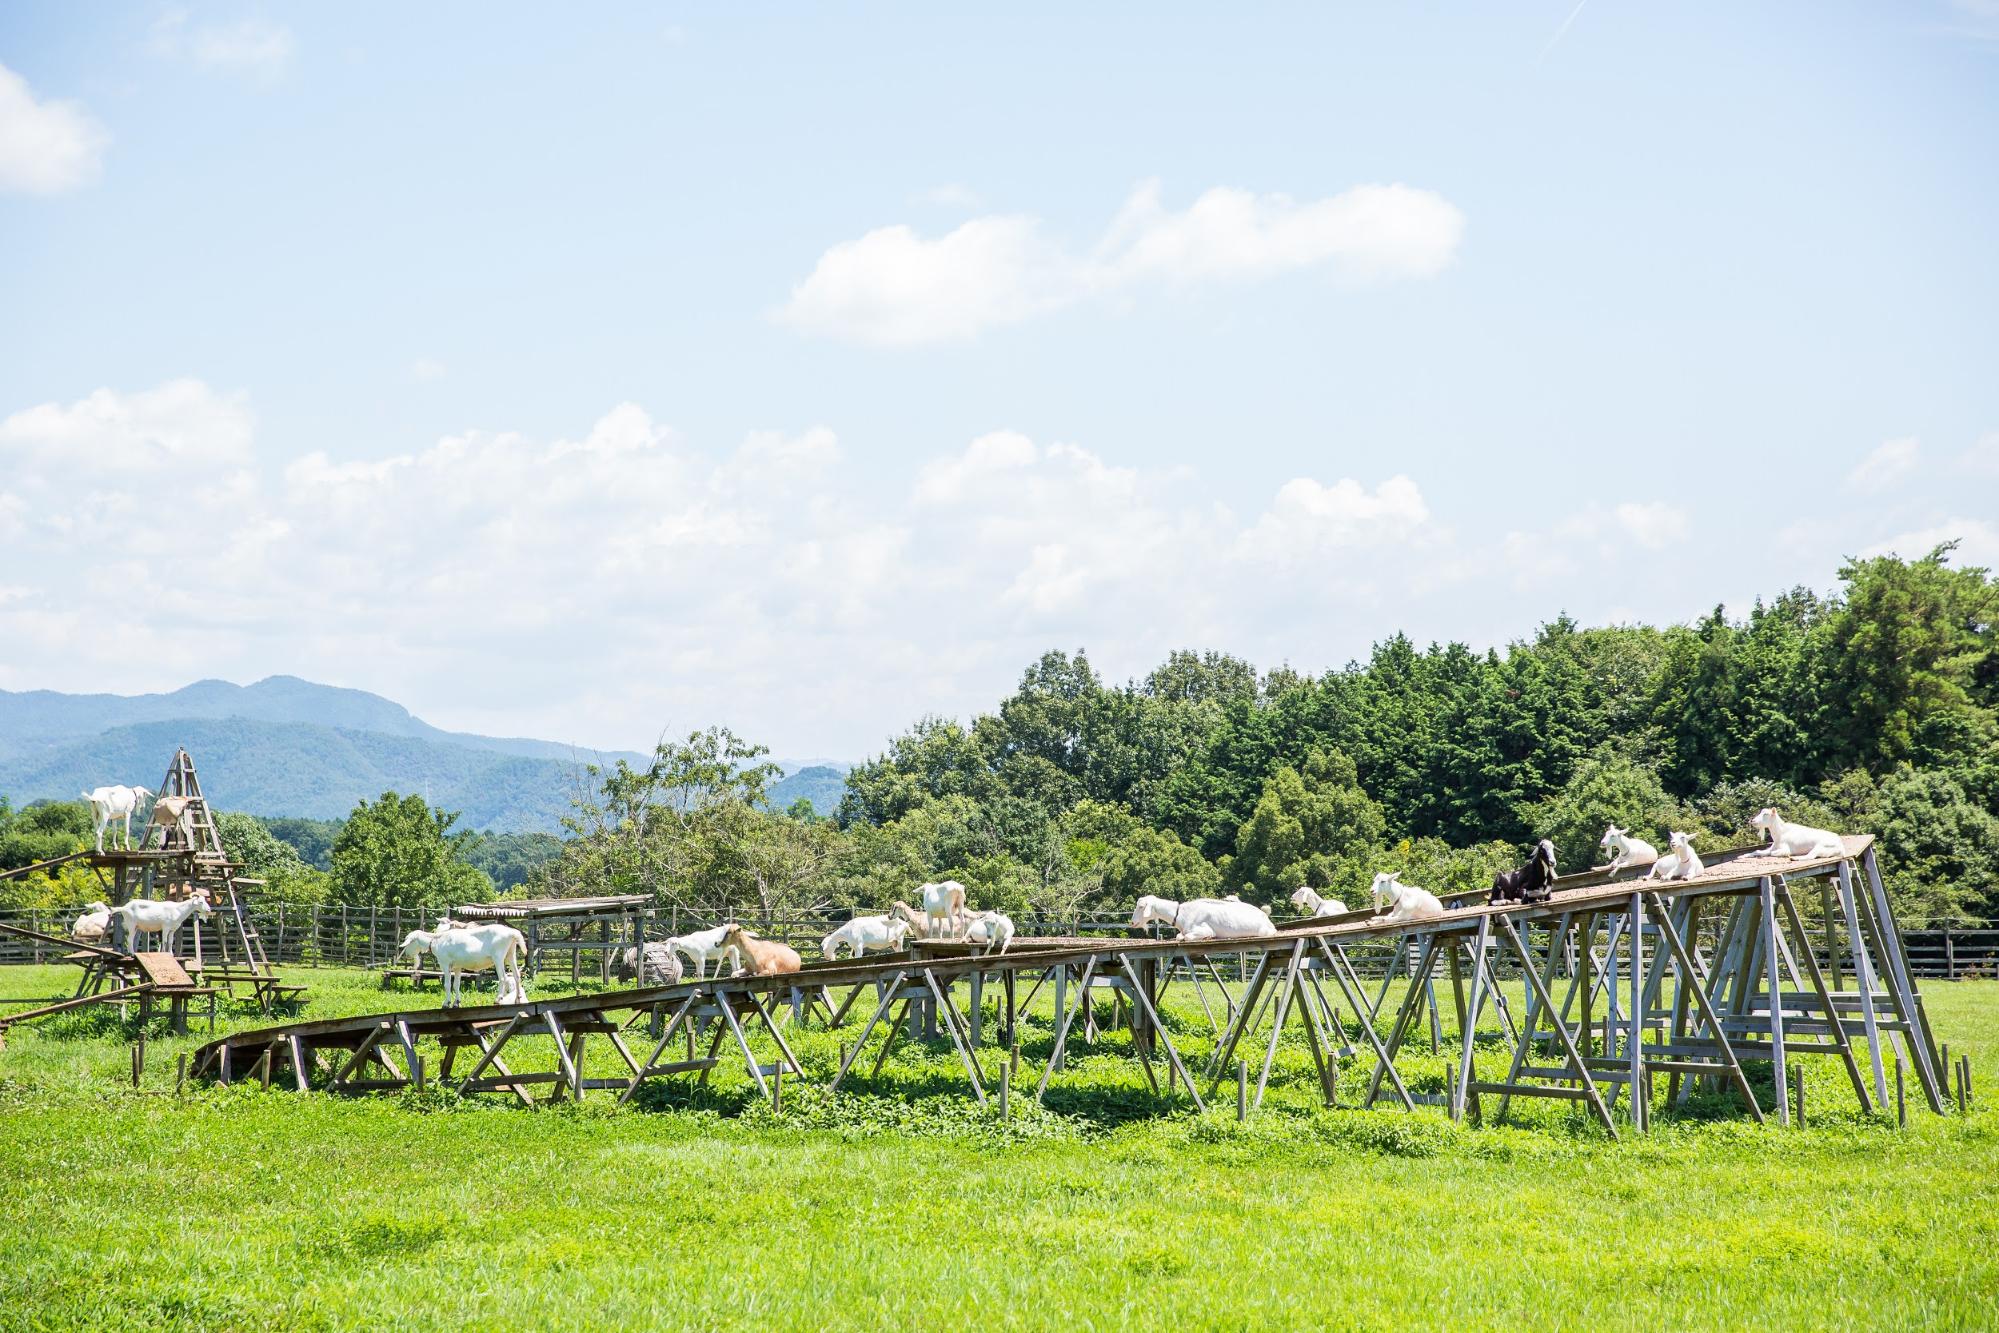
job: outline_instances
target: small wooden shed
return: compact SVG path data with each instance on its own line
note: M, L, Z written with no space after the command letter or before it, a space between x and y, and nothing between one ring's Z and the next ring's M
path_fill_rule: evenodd
M541 972L553 962L559 976L561 955L568 955L571 981L579 984L585 974L582 959L587 952L597 955L592 967L601 983L609 980L611 951L641 944L653 915L652 900L649 895L612 895L595 897L512 900L463 905L453 913L455 919L471 922L502 922L522 931L528 942L527 969L530 974Z

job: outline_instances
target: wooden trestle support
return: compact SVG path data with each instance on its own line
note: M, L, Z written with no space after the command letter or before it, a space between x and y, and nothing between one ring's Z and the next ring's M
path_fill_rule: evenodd
M760 1091L772 1075L805 1076L783 1028L821 1012L832 1026L867 1014L827 1085L837 1091L880 1033L871 1068L878 1074L903 1033L946 1036L975 1099L984 1104L999 1082L980 1049L1019 1061L1017 1021L1045 985L1054 992L1054 1033L1033 1095L1045 1096L1075 1039L1095 1036L1105 1000L1130 1029L1132 1051L1161 1102L1204 1109L1229 1073L1255 1066L1253 1106L1261 1105L1286 1027L1301 1027L1327 1105L1339 1105L1339 1060L1348 1057L1371 1066L1354 1104L1442 1105L1456 1119L1504 1118L1516 1096L1578 1101L1608 1133L1648 1129L1661 1076L1669 1106L1707 1090L1739 1101L1745 1115L1790 1120L1787 1070L1813 1054L1838 1060L1863 1112L1887 1107L1887 1059L1905 1060L1932 1111L1945 1109L1941 1061L1875 861L1872 838L1855 837L1838 858L1763 858L1747 848L1714 856L1694 881L1608 880L1599 872L1562 878L1546 904L1486 904L1484 892L1461 895L1441 918L1386 927L1365 911L1287 924L1272 938L1191 941L1136 938L1023 941L1005 955L983 956L947 946L809 967L792 976L724 978L499 1006L397 1012L235 1032L198 1051L194 1073L228 1082L250 1077L352 1094L407 1087L420 1076L419 1040L442 1047L435 1078L468 1093L503 1091L532 1107L532 1085L552 1084L552 1098L610 1089L624 1102L652 1078L690 1073L705 1082L729 1044ZM1416 1093L1396 1063L1427 1008L1438 1041L1437 992L1445 982L1456 1025L1443 1093ZM1159 1009L1166 986L1191 983L1216 1041L1201 1076L1187 1066ZM1390 945L1406 982L1392 1014L1363 977L1354 950ZM532 1035L553 1041L554 1071L514 1072L503 1052ZM623 1067L615 1078L584 1075L585 1039L605 1036ZM1525 1005L1516 1016L1498 983L1507 968L1521 974ZM653 1049L641 1060L622 1035L648 1017ZM1239 992L1231 994L1217 963L1251 960ZM761 1064L750 1039L759 1030L777 1047L777 1061ZM984 1031L984 1004L996 988L997 1031ZM1817 934L1798 899L1816 887ZM453 1074L460 1050L479 1050L469 1074ZM1502 1073L1484 1041L1508 1052Z

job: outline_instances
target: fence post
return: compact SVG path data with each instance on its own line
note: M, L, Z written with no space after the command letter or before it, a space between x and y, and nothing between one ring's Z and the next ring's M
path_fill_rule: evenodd
M376 954L378 931L378 905L371 904L369 914L368 939L363 961L364 965L372 965Z
M341 906L341 958L343 965L351 963L351 935L349 925L349 907L344 902Z
M1955 973L1954 941L1951 936L1949 927L1947 923L1943 926L1943 932L1946 960L1946 980L1956 980Z

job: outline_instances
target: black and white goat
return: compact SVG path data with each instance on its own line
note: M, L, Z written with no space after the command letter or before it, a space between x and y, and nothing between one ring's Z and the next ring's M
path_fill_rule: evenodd
M1537 843L1526 864L1517 870L1495 872L1489 901L1493 903L1516 902L1532 904L1546 902L1550 895L1556 874L1557 856L1552 842L1544 838Z

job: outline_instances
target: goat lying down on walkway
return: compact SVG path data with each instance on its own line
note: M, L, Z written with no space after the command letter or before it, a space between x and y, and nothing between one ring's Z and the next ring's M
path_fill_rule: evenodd
M1372 883L1370 895L1378 910L1387 908L1375 918L1378 924L1395 925L1418 920L1431 919L1442 916L1444 909L1436 895L1422 888L1401 884L1399 872L1378 872Z
M744 969L751 975L765 976L799 972L802 966L802 959L796 951L783 943L754 936L738 924L729 926L724 937L724 946L738 951L744 962Z
M1232 898L1202 898L1178 902L1153 895L1143 895L1138 898L1129 924L1135 930L1156 922L1172 925L1180 936L1190 938L1236 937L1266 937L1277 933L1267 913L1257 906Z

